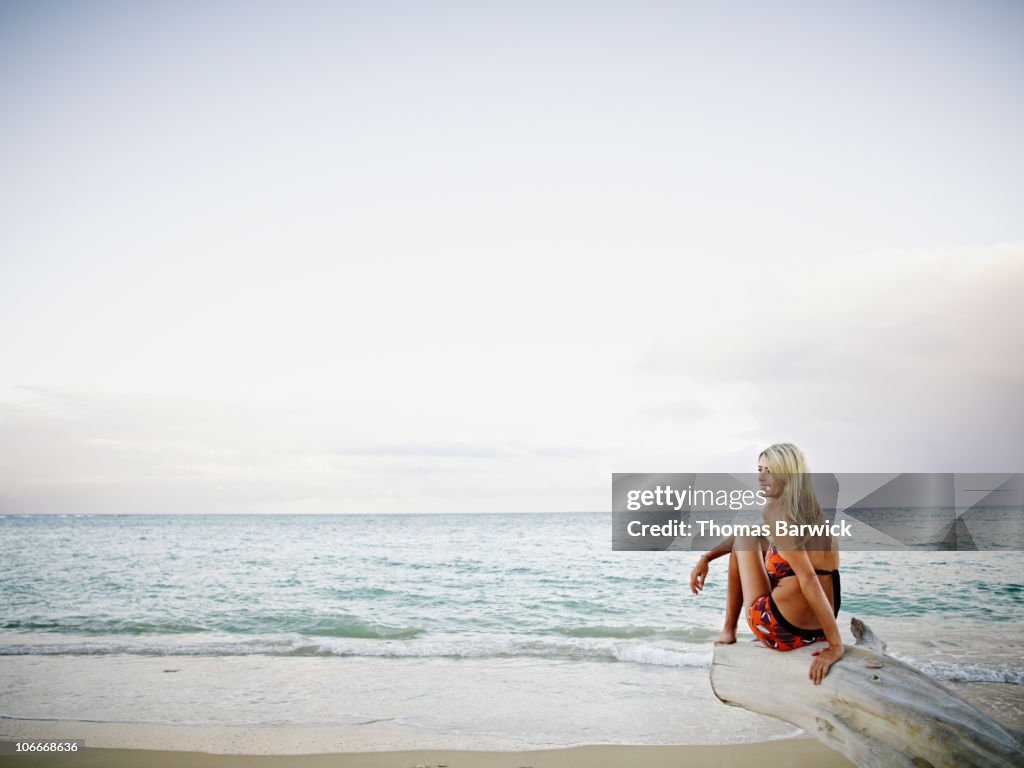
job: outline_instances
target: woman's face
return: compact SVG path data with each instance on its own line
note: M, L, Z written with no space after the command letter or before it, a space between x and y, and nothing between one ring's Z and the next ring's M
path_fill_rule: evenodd
M768 498L773 498L778 496L781 490L778 486L778 482L774 482L768 467L766 457L762 454L758 459L758 485L761 492Z

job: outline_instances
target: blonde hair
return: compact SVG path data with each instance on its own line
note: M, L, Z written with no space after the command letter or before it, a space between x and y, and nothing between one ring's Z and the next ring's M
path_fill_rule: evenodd
M778 443L770 446L761 452L774 483L779 483L782 487L778 500L786 520L797 525L818 525L825 522L825 518L811 481L810 473L804 453L796 446L790 443ZM797 546L803 546L812 536L805 536L797 541Z

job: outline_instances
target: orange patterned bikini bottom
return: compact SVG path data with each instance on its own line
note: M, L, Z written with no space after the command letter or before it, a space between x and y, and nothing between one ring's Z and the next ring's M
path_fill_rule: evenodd
M795 627L783 617L770 594L757 598L748 609L747 621L755 636L767 647L775 650L786 651L801 647L826 638L822 629L811 630Z

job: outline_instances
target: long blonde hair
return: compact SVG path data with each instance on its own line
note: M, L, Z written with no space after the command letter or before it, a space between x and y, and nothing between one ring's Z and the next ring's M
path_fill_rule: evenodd
M761 452L774 483L780 483L782 488L778 501L786 521L799 525L805 524L818 525L825 522L825 517L813 487L806 459L802 451L796 446L790 443L778 443L770 446ZM803 536L798 541L798 546L803 546L812 536Z

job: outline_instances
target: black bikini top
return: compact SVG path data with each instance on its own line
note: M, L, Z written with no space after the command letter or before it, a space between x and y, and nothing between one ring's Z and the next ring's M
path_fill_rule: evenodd
M766 568L770 576L774 576L778 580L790 576L796 575L788 561L783 558L778 552L773 541L769 546L766 559ZM832 576L834 606L834 614L838 615L841 603L841 583L839 569L827 570L815 569L815 573L819 575L828 575Z

